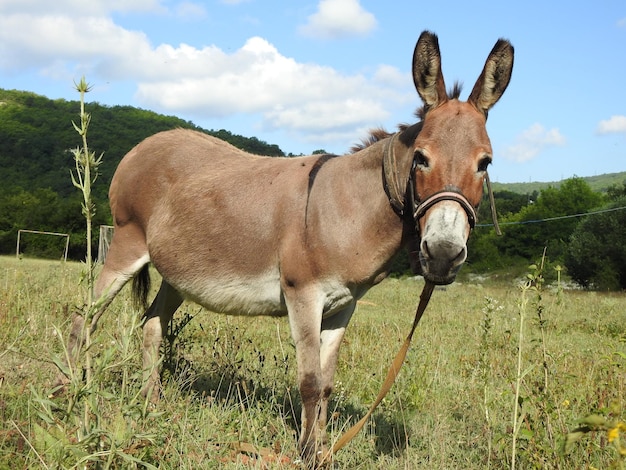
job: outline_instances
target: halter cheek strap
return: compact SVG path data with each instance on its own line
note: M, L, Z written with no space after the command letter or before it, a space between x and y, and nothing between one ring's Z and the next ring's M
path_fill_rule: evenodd
M407 181L407 175L400 170L394 149L395 140L398 134L393 134L387 141L384 148L382 166L382 177L383 187L392 208L399 217L403 218L406 214L407 194L409 186L414 178L410 175L414 173L414 167L411 171Z

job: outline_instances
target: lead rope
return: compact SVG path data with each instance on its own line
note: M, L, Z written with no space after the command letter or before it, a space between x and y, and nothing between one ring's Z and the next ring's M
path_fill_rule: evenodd
M321 460L320 464L330 463L333 454L337 452L352 440L363 427L376 408L388 393L395 381L406 357L414 332L429 302L430 298L435 286L432 282L426 281L420 296L420 301L418 305L412 327L409 333L388 370L387 375L375 400L363 418L349 429L336 441L331 450L326 453Z
M497 214L495 204L495 200L492 189L490 181L489 175L490 174L486 173L486 181L488 194L490 205L491 213L495 230L497 235L501 236L502 234L498 222L497 218Z

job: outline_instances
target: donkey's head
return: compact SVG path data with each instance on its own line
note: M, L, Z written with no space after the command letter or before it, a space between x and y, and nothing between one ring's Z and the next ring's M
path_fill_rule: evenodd
M487 168L492 159L492 149L486 129L487 112L499 99L508 85L512 72L514 51L510 43L502 39L497 42L491 52L467 102L458 101L456 94L448 96L442 73L439 47L437 37L429 32L423 32L419 38L413 57L413 78L417 90L424 103L421 131L406 143L413 154L414 162L412 171L415 184L416 207L414 216L421 237L420 246L420 262L423 275L426 279L439 284L446 284L453 281L467 254L466 243L475 222L477 208L482 198Z

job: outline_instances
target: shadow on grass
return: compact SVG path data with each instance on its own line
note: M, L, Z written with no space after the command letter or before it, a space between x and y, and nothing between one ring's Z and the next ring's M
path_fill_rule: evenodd
M161 380L175 383L182 393L205 400L209 397L211 401L233 408L246 409L258 405L284 420L285 428L293 430L294 436L298 436L301 428L301 415L302 405L296 381L296 366L292 356L296 353L294 349L287 346L279 354L258 346L237 327L224 328L214 336L209 332L204 331L189 335L179 333L194 318L189 313L177 322L164 342L164 357ZM375 452L379 455L401 455L406 449L410 440L405 421L402 415L377 411L366 428L375 436ZM338 426L348 428L366 414L368 404L356 405L338 399L337 394L330 398L328 419ZM206 335L205 341L199 341L198 335ZM193 344L194 354L187 354ZM198 362L186 357L202 358Z
M208 364L202 364L202 370L197 370L194 364L181 358L174 362L165 362L163 370L167 380L174 381L182 392L204 400L208 397L228 407L247 409L254 404L258 404L278 415L285 422L285 426L293 431L294 436L298 436L301 428L301 416L302 404L295 380L288 377L289 361L275 359L280 364L271 364L271 368L274 372L279 371L280 376L260 377L260 369L247 370L247 362L242 360L220 364L214 361ZM378 412L373 415L367 428L375 437L375 451L377 455L400 456L409 445L410 437L404 417ZM332 396L329 405L329 419L340 425L345 423L346 429L365 415L368 407L349 404L338 405Z

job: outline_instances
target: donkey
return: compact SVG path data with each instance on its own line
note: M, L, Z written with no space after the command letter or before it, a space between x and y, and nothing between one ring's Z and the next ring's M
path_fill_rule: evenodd
M419 252L419 268L426 279L437 284L451 284L466 258L466 242L474 225L492 150L485 126L488 112L508 87L513 65L513 48L507 40L497 41L466 103L458 100L459 89L449 97L443 78L437 36L425 30L416 44L412 66L414 85L423 102L422 121L392 134L382 133L361 150L341 156L319 155L291 158L261 157L246 153L221 140L199 132L179 129L159 133L138 144L122 159L111 182L109 196L115 229L105 263L93 290L100 307L90 326L94 330L101 314L124 285L133 278L134 292L145 297L150 262L162 276L161 288L145 313L143 328L144 393L156 401L160 392L158 360L163 333L183 299L192 300L212 311L236 315L287 316L296 350L298 384L302 401L301 432L298 445L303 458L312 466L326 442L327 405L332 389L339 348L358 299L387 276L393 257L408 244L414 244ZM75 315L68 345L72 361L82 341L84 317Z

